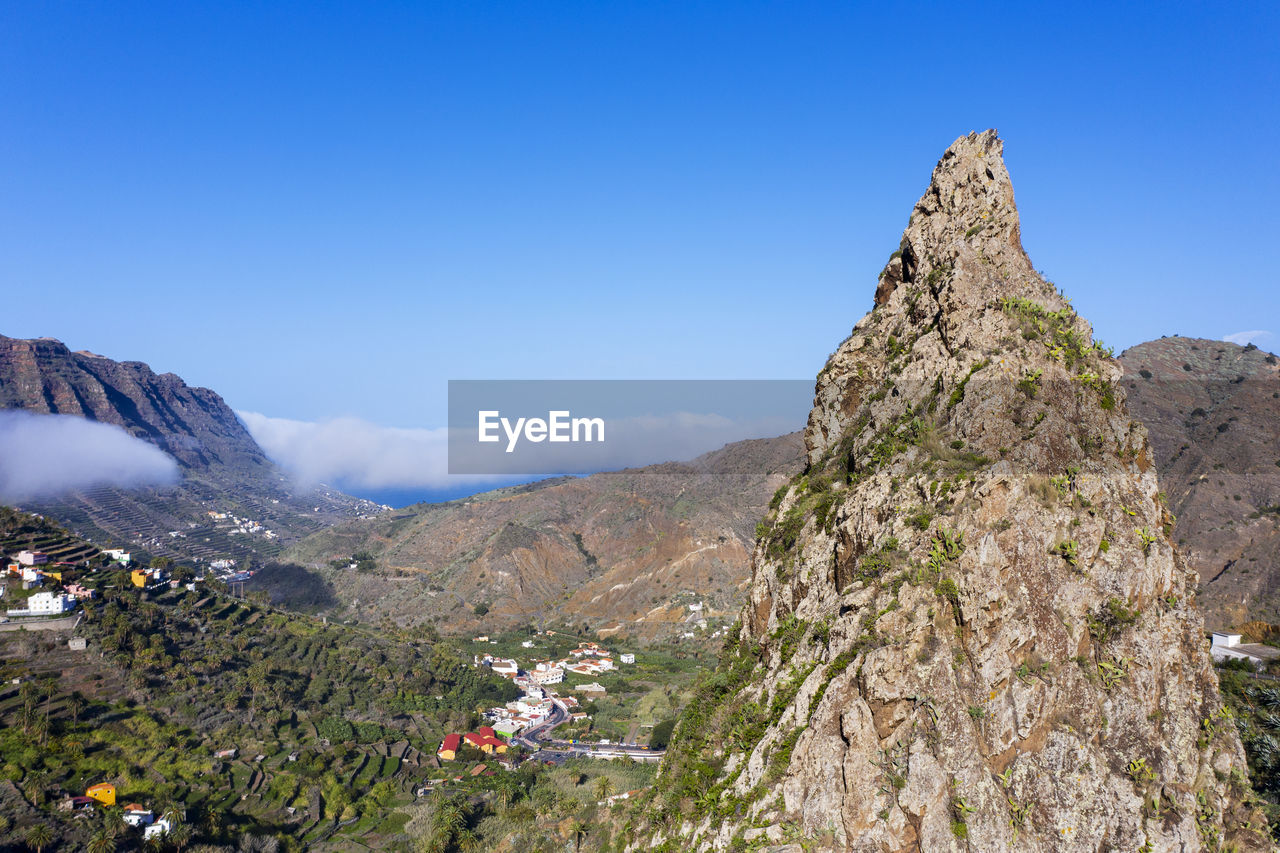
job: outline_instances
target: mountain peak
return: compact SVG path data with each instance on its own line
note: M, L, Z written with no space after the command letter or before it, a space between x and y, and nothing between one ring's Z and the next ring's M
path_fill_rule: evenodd
M898 250L882 272L875 298L876 307L885 305L900 285L926 281L940 285L947 277L941 271L949 272L961 264L980 267L986 274L980 277L1010 292L1026 288L1035 274L1020 242L1020 224L1011 180L1003 159L1003 142L993 129L960 137L947 149L935 167L930 184L913 209Z
M1243 747L1220 700L1199 612L1188 602L1196 579L1169 541L1173 525L1154 468L1146 430L1128 415L1119 367L1056 288L1036 274L1020 243L1017 213L999 139L991 131L961 138L944 153L879 284L875 306L822 369L806 434L809 467L777 495L760 527L740 631L723 657L723 677L685 711L664 771L661 807L670 836L699 849L728 849L747 828L791 823L800 833L827 833L837 849L958 849L1006 850L1115 849L1196 850L1210 837L1244 850L1270 849L1249 800ZM691 790L725 791L723 797L682 801ZM1154 800L1173 804L1159 818L1146 806Z

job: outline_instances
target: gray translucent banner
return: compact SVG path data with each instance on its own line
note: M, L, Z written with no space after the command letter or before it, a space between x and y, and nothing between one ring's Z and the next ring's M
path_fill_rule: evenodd
M579 474L690 459L736 441L777 436L803 429L813 400L814 380L450 380L449 385L448 459L450 475L530 475Z

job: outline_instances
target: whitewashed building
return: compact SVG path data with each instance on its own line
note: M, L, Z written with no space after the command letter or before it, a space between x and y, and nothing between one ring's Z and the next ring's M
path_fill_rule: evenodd
M7 610L9 616L45 616L62 614L75 608L76 600L73 596L60 593L48 592L39 592L31 595L27 600L25 608Z
M1242 643L1242 635L1222 632L1213 632L1210 650L1212 658L1217 662L1223 662L1231 660L1246 660L1256 669L1260 669L1271 661L1280 659L1280 648L1258 643Z

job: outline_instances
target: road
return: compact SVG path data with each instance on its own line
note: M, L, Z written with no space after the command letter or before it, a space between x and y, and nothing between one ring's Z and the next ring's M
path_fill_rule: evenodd
M552 712L545 721L510 739L512 743L536 751L540 750L572 756L587 756L604 759L621 758L630 758L641 761L660 761L666 750L651 750L646 747L628 744L600 744L578 743L551 738L553 730L571 718L568 708L556 697L552 697Z
M73 630L78 623L80 615L72 615L63 617L48 619L25 617L16 617L5 623L0 623L0 631L16 631L20 630L39 631Z

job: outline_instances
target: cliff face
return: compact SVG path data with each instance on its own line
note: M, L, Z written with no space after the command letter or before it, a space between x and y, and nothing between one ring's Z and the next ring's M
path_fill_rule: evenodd
M49 338L29 340L0 336L0 408L19 408L36 413L73 415L120 426L136 437L148 440L175 458L187 470L217 465L231 473L243 473L270 466L266 456L221 397L208 389L191 387L172 373L157 374L142 362L120 362L83 352L73 352L61 342Z
M317 532L283 555L316 570L332 584L347 613L369 622L386 617L404 625L433 619L443 632L470 632L561 620L603 632L651 637L694 630L698 619L732 619L744 591L756 524L774 492L802 467L803 447L799 433L777 438L739 442L688 463L670 463L495 491L444 504L411 507ZM330 567L332 562L346 563L355 552L368 552L378 565L370 572ZM488 608L483 617L473 615L477 604Z
M1177 519L1174 536L1180 551L1200 577L1199 604L1211 629L1238 626L1252 620L1280 623L1280 367L1276 355L1222 341L1171 337L1140 344L1124 352L1119 359L1125 370L1124 384L1132 412L1148 426L1162 485Z
M1020 243L1018 217L999 139L990 131L958 139L944 155L876 289L875 305L821 371L805 438L809 464L762 526L740 632L717 673L681 719L652 810L654 839L722 850L737 838L812 839L825 848L863 850L1199 850L1230 840L1244 849L1269 849L1248 798L1247 769L1235 726L1224 716L1193 596L1194 576L1173 549L1145 429L1127 413L1120 369L1061 293L1036 274Z
M157 374L142 362L118 362L88 353L72 351L61 342L46 338L30 340L0 336L0 409L22 409L34 413L76 416L116 425L172 455L182 470L182 480L173 487L124 489L103 486L38 501L25 507L60 520L71 530L104 546L122 544L154 554L203 559L273 557L288 543L333 522L382 510L378 505L325 488L298 487L268 459L228 405L212 390L189 386L176 374ZM244 534L227 521L211 521L210 512L231 513L257 522L274 534Z

